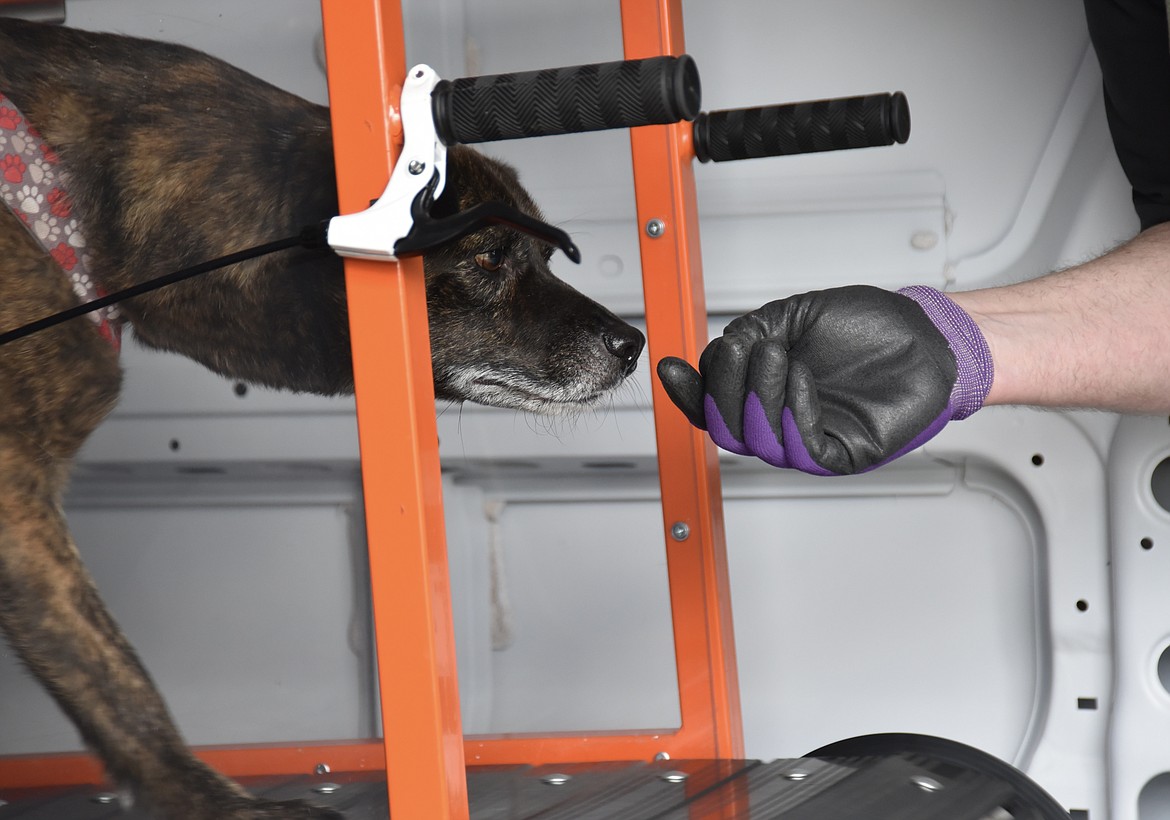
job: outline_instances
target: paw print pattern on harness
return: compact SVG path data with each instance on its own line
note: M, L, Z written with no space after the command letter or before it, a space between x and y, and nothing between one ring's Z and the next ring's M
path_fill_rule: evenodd
M28 123L22 113L4 95L0 93L0 196L42 247L68 276L72 288L83 304L105 295L90 275L91 261L79 220L72 213L65 175L56 165L58 155ZM116 349L120 349L120 327L116 308L110 306L90 314L102 334Z

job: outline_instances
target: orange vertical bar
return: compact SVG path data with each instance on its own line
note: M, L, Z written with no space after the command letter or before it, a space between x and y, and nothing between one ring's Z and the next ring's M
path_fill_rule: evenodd
M683 733L704 735L703 746L710 757L742 758L743 740L717 452L706 436L691 427L666 396L659 382L652 378L664 526L669 535L680 522L690 530L682 542L667 536L667 551ZM630 129L650 355L651 363L671 354L695 361L708 340L693 165L692 125L687 123ZM625 59L684 53L681 0L621 0ZM661 220L663 231L654 237L643 228L652 220Z
M466 820L468 812L444 528L423 271L420 259L391 263L347 259L345 266L365 500L390 807L395 820ZM398 0L322 0L340 207L343 214L361 210L384 190L397 151L391 117L406 70L401 10Z

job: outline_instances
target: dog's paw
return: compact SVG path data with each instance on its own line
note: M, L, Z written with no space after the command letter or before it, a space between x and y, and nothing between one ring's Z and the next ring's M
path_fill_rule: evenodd
M168 820L344 820L344 815L336 810L317 806L303 800L276 801L254 796L238 784L224 777L197 760L191 759L179 775L164 781L162 785L140 794L145 808L151 810L151 816Z

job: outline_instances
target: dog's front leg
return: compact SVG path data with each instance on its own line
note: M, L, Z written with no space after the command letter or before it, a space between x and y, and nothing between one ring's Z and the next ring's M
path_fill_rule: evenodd
M103 605L67 531L58 502L62 471L38 449L9 435L0 435L0 626L17 653L76 724L88 745L100 756L112 778L133 797L147 804L158 816L176 820L259 820L263 818L339 818L336 813L299 804L258 801L193 757L184 744L165 705L141 663Z
M120 787L145 804L159 820L237 820L338 818L337 814L300 805L256 801L235 784L201 764L186 747L151 679L105 608L67 530L61 505L69 464L85 440L116 403L121 377L116 355L89 320L78 319L0 348L0 627L11 646L69 716ZM77 301L67 280L15 219L0 218L0 276L5 298L0 299L0 327L15 327L39 314L68 307Z

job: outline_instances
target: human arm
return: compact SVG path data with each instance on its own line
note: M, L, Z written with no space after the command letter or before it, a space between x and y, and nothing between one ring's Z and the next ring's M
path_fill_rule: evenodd
M1079 266L1009 286L948 294L979 326L990 349L996 373L984 403L1089 408L1126 412L1170 412L1170 222L1151 227L1115 250Z
M1094 409L1135 413L1170 413L1170 221L1152 226L1108 253L1069 268L1015 284L946 294L977 325L988 346L994 366L994 378L982 404Z

